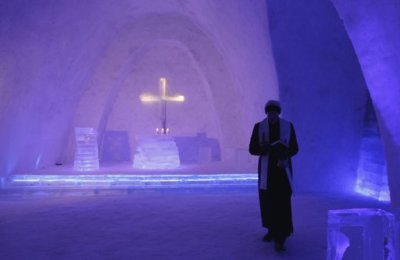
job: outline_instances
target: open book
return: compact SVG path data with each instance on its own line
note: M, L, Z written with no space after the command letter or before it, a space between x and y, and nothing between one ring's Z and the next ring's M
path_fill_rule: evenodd
M271 153L273 153L277 158L282 159L287 159L288 155L289 148L282 140L278 140L270 144L271 149Z

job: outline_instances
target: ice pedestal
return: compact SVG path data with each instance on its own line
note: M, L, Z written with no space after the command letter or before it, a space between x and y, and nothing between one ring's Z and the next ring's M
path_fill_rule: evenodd
M74 165L74 169L78 171L91 171L99 169L98 147L97 140L97 131L93 128L75 128L75 135L76 141L75 152Z
M349 209L329 210L328 217L327 252L327 260L353 259L376 260L376 259L395 260L395 219L393 214L380 209L372 209L361 208L357 209Z
M178 149L173 137L166 135L156 135L158 136L144 137L140 137L136 139L137 141L136 152L134 156L134 160L133 167L140 169L172 169L180 167L180 162Z

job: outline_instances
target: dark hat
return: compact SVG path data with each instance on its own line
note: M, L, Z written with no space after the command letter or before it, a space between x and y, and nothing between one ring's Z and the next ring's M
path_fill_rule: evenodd
M280 115L281 111L281 106L279 101L274 100L270 100L266 103L265 108L265 113L268 113L270 111L275 111L279 113Z

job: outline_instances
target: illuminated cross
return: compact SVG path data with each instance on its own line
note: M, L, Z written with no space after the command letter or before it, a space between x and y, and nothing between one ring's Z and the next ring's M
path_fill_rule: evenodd
M156 96L149 94L144 94L140 95L140 100L144 103L156 102L160 102L161 106L161 126L162 126L161 130L161 134L166 134L168 130L167 127L167 102L171 101L172 102L183 102L184 100L184 96L180 95L172 96L168 96L167 93L167 82L166 78L160 78L159 84L160 88L160 96Z

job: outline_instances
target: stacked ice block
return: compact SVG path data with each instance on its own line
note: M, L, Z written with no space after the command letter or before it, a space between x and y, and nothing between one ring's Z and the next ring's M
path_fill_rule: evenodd
M365 125L361 142L361 146L359 164L357 172L357 179L355 191L368 196L373 197L381 201L390 201L390 194L388 184L386 164L383 145L381 139L378 127L376 121L368 123Z
M97 131L93 128L75 128L75 132L76 142L75 150L74 169L78 171L91 171L98 170L99 168L98 148L97 141Z

